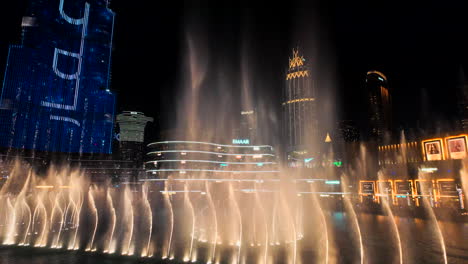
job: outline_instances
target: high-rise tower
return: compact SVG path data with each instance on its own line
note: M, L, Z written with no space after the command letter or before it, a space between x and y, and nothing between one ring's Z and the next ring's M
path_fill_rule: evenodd
M257 136L258 130L257 109L249 109L247 110L242 110L241 112L239 126L234 129L234 133L233 134L237 141L239 139L244 140L248 140L250 144L258 144L258 140Z
M140 164L143 160L144 148L144 136L145 128L148 122L152 122L153 118L145 116L142 112L125 111L121 114L117 115L117 122L119 126L120 130L120 136L119 141L120 159L128 161L132 161L136 164Z
M304 57L299 54L299 50L293 49L293 56L289 60L289 66L285 78L285 87L283 93L282 114L283 112L283 139L285 143L285 149L287 154L288 166L293 167L297 167L308 166L316 156L319 149L317 145L318 129L316 102L316 93L311 76L311 73Z
M369 124L368 135L368 139L372 140L381 141L383 140L385 133L391 132L392 128L392 107L391 94L388 87L387 78L384 74L378 71L368 71L366 77L366 85L368 97Z
M7 148L60 152L110 153L114 115L114 96L109 89L112 40L115 14L108 7L108 0L30 0L27 14L23 19L23 37L21 45L10 46L0 105L0 146Z
M465 78L465 76L463 68L460 68L459 70L457 88L458 86L457 93L458 97L457 104L458 102L459 118L461 127L464 131L468 131L468 82Z

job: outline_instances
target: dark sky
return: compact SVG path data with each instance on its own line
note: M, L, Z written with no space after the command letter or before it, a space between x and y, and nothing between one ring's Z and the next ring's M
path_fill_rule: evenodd
M327 97L325 108L337 113L336 118L364 120L360 110L365 74L370 69L380 70L387 75L392 90L396 125L415 127L417 121L424 122L433 118L440 120L452 120L456 112L456 87L460 67L468 68L468 6L464 0L440 1L404 1L400 0L384 1L347 1L327 0L319 1L256 1L149 1L113 0L111 6L116 13L111 89L118 95L118 110L137 110L160 119L163 127L171 127L169 120L175 117L176 105L180 98L187 75L186 59L187 55L187 39L189 35L202 47L201 56L208 59L207 72L219 74L221 67L225 75L231 94L238 95L242 56L248 57L250 77L257 97L266 98L267 105L279 107L284 74L292 47L300 45L311 65L311 73L316 76L319 93ZM19 43L21 18L28 0L7 0L0 11L0 72L4 72L8 43Z

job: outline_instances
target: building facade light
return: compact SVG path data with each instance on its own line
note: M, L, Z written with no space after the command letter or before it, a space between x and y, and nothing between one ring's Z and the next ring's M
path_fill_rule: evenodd
M315 98L302 98L298 99L290 100L288 101L283 103L283 105L295 103L302 102L308 102L315 101Z

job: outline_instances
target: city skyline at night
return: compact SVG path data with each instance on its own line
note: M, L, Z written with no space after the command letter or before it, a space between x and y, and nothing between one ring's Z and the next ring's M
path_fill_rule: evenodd
M301 0L285 1L166 1L82 0L9 0L0 11L0 141L0 262L7 264L25 263L84 264L140 264L144 263L177 264L295 264L310 263L333 264L459 264L468 261L468 40L466 19L467 0L444 2Z
M174 116L170 106L176 101L182 85L180 78L185 70L180 62L185 56L186 33L192 30L185 25L195 25L197 36L205 40L208 49L216 51L210 57L208 66L211 71L222 70L235 76L239 73L239 53L242 45L247 47L251 63L252 81L257 92L266 101L271 102L271 109L281 104L283 65L293 47L301 46L317 74L318 94L329 93L330 100L339 119L362 121L359 114L363 105L366 73L370 70L378 70L385 73L393 90L394 112L394 128L408 128L435 129L432 121L436 120L445 126L451 126L457 117L456 97L460 68L466 71L467 63L465 28L461 20L463 4L457 1L440 8L432 2L421 6L415 3L399 8L403 2L369 4L364 1L345 3L323 2L319 1L306 5L299 1L287 6L272 4L267 8L263 5L253 5L249 8L233 4L222 4L218 7L209 1L198 3L206 8L198 9L198 4L175 4L155 5L147 2L143 8L119 1L111 1L111 8L117 11L114 57L112 63L113 81L111 89L117 96L118 113L124 110L141 111L155 117L163 127L168 127ZM0 65L6 62L7 44L20 42L19 28L26 0L11 5L11 11L2 16L3 25L10 24L0 40ZM127 67L127 65L146 65L149 60L160 62L150 67ZM158 72L158 82L148 86L149 78ZM156 107L150 106L154 99L158 100ZM233 81L231 89L241 85ZM432 16L436 9L440 16ZM149 31L145 25L153 25ZM143 99L139 94L148 94ZM442 27L451 29L444 31Z

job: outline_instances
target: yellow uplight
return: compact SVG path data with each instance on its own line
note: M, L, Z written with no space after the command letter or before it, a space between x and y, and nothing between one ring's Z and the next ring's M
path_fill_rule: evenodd
M54 188L54 186L50 185L39 185L34 188L43 189L47 189Z

